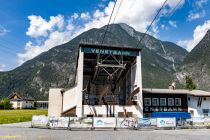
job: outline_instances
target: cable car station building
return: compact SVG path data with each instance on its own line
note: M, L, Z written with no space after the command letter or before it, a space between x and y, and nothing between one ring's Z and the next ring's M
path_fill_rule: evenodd
M102 45L84 44L80 44L76 69L76 74L75 83L74 87L67 90L64 90L60 88L50 88L49 93L49 103L48 116L71 116L84 117L88 116L107 117L143 117L142 81L141 64L141 49L137 48L133 48L118 46Z

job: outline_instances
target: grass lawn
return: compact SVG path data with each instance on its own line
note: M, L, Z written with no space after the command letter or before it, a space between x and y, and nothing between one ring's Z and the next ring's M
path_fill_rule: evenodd
M24 110L25 109L21 110L0 110L0 124L14 123L18 122L22 122L31 121L32 117L32 115L47 115L47 110L28 110L30 109Z

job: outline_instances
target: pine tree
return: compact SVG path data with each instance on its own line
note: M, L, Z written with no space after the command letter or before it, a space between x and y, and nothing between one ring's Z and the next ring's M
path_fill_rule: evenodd
M187 76L185 77L186 83L186 89L187 89L191 90L196 89L196 85L194 84L191 76Z

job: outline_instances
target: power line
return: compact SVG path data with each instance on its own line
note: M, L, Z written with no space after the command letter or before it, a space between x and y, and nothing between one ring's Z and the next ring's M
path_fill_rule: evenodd
M9 53L13 55L16 55L16 53L13 52L15 50L12 49L7 47L8 47L2 44L0 44L0 49L1 49L1 51L4 51ZM1 47L1 46L3 46ZM2 48L3 47L3 48Z
M180 0L177 4L171 11L168 15L170 18L172 16L174 12L175 12L182 1L183 0Z
M114 11L117 1L118 0L116 0L114 6L112 10L112 13L111 14L107 25L106 28L103 38L101 44L103 44L107 31L112 17Z
M123 0L121 0L120 4L118 8L115 16L113 22L114 23L117 16L120 8L122 4Z
M165 0L165 1L162 5L160 9L158 11L151 23L148 27L142 38L141 38L136 47L136 49L144 38L146 34L151 27L153 23L156 19L164 6L166 4L167 0Z
M0 41L6 42L3 44L8 44L6 43L13 45L14 46L18 46L16 48L20 50L20 47L23 46L17 43L18 42L14 42L1 38L0 37ZM7 48L9 48L8 46Z

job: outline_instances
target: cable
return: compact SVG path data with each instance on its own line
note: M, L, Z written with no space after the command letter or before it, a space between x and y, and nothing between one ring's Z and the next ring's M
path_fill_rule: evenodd
M148 27L142 38L141 38L136 47L136 49L144 38L146 34L151 27L153 23L158 16L164 6L167 1L168 0L165 0L165 1L162 5L160 9L158 11L151 23Z
M7 44L7 43L12 45L17 47L15 48L19 50L20 50L20 49L22 45L18 44L17 42L13 42L2 38L0 38L0 41L6 42L3 44ZM9 48L8 46L7 48Z
M112 10L112 13L111 14L107 25L106 28L103 38L101 44L103 44L107 31L112 17L114 11L117 1L118 0L116 0L114 6Z
M182 0L180 0L177 4L171 11L169 14L167 14L170 18L173 14L177 9L177 8L180 4Z
M114 23L117 16L120 8L122 4L123 0L121 0L120 4L117 10L116 14L112 23Z
M10 48L9 48L2 44L0 44L0 49L1 51L4 51L9 53L13 55L16 55L16 53L12 52L15 51ZM1 47L1 46L3 46ZM2 47L3 47L3 48Z

